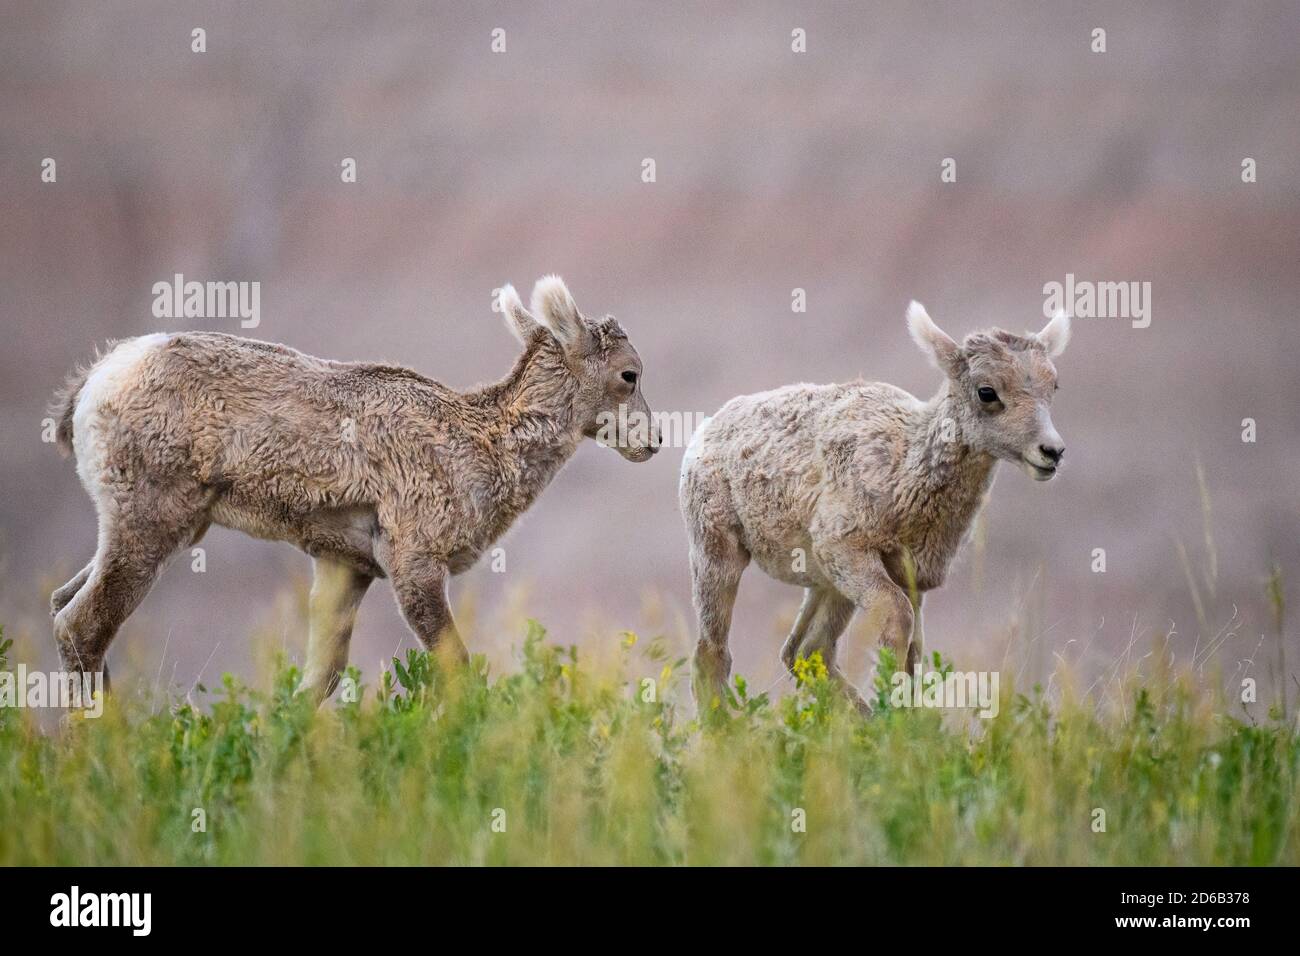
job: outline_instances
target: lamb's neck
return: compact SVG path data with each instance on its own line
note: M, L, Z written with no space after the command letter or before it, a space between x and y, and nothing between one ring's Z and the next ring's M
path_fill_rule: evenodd
M964 532L978 509L991 482L995 461L992 455L974 449L967 443L963 427L965 411L951 394L949 384L945 383L936 395L926 403L915 425L908 458L908 473L919 476L922 487L921 500L960 533Z
M578 383L566 366L557 346L546 340L534 338L507 377L490 388L491 412L495 419L493 444L498 454L514 460L513 474L518 477L515 489L516 505L526 508L549 483L576 450L584 437L575 420L574 406Z

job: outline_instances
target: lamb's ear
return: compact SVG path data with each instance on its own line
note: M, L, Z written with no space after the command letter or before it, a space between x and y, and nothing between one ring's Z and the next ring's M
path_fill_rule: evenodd
M1059 356L1066 349L1071 333L1071 320L1067 313L1062 310L1058 310L1046 326L1034 336L1045 348L1051 357Z
M513 285L506 283L497 291L496 308L501 312L509 329L522 344L527 344L535 330L539 329L540 325L524 307L521 299Z
M909 305L907 312L907 321L911 336L920 349L929 356L938 369L949 375L955 375L960 366L961 353L958 344L935 324L921 304L913 299Z
M531 296L531 310L536 319L551 332L565 349L572 348L580 342L585 331L585 327L572 296L561 278L555 275L549 275L537 280Z

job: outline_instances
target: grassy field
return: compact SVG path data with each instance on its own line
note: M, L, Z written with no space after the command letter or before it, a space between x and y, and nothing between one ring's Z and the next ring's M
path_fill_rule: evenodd
M0 712L0 864L1300 864L1300 744L1293 726L1275 714L1256 722L1225 717L1225 703L1187 677L1157 665L1142 682L1125 679L1108 707L1060 685L1050 705L1040 690L1003 687L1001 714L985 721L965 712L889 708L887 687L877 685L878 712L866 721L847 711L828 685L818 659L806 663L797 690L774 703L737 682L736 697L700 723L684 716L686 662L668 659L661 645L625 636L621 665L594 669L532 627L511 673L490 680L480 659L472 673L444 674L429 656L413 652L367 687L354 670L358 700L332 701L315 714L291 694L298 673L281 666L270 693L254 693L227 677L207 705L115 697L99 720L74 719L58 733L42 733L21 709Z

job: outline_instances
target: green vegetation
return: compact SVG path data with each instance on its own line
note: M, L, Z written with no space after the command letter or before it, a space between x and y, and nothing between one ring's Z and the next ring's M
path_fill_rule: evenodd
M332 701L315 714L291 694L299 674L282 665L269 693L254 693L227 677L210 706L115 697L100 720L73 719L59 732L43 733L23 710L0 710L0 864L1300 864L1297 806L1300 740L1275 717L1257 725L1222 716L1226 708L1188 678L1165 672L1122 689L1119 706L1105 709L1064 689L1050 705L1039 690L1021 696L1003 684L1001 714L992 720L931 710L890 710L886 688L877 686L879 713L864 721L839 704L818 658L802 664L798 689L775 703L736 680L735 694L700 726L680 713L687 665L627 636L621 673L595 673L532 627L514 672L490 681L480 660L471 673L445 674L429 656L414 651L351 702Z

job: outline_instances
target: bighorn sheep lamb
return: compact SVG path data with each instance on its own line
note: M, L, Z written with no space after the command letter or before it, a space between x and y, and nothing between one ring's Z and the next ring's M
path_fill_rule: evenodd
M467 570L533 501L587 436L615 446L628 461L646 462L658 448L641 388L642 361L615 319L582 317L563 281L553 275L537 281L528 312L511 286L500 289L496 303L525 349L508 375L497 383L459 392L400 366L318 359L284 346L210 332L147 335L117 343L88 370L73 377L59 401L58 441L76 457L78 473L98 511L98 547L91 562L51 597L55 637L67 671L97 672L120 625L143 599L168 557L199 540L211 523L298 546L314 558L307 657L301 689L321 701L332 692L344 667L358 605L374 577L390 577L403 617L424 645L460 662L468 656L448 609L447 577Z
M990 485L997 459L1014 462L1040 482L1054 477L1065 449L1048 413L1058 378L1052 360L1066 348L1070 328L1068 317L1060 313L1038 333L1021 336L998 329L972 333L959 345L934 323L920 304L912 301L906 316L912 337L946 378L928 403L888 384L793 385L729 401L697 431L684 457L679 494L689 538L694 603L700 628L694 659L694 693L700 710L717 705L730 677L728 634L739 581L751 558L771 577L807 589L794 626L781 651L787 668L820 650L832 679L864 712L870 708L835 664L836 643L857 607L879 616L880 639L911 672L922 652L921 607L923 594L940 584Z

